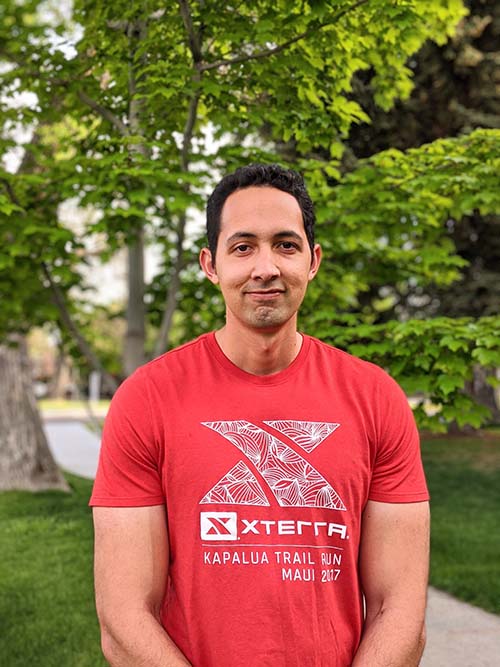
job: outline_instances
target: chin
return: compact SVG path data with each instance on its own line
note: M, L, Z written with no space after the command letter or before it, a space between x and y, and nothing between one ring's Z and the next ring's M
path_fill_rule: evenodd
M249 324L258 329L265 329L278 328L284 325L289 321L291 316L287 314L272 311L270 312L263 312L255 314L247 320Z

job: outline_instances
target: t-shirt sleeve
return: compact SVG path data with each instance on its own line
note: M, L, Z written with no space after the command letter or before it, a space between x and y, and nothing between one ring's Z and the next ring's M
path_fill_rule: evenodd
M97 473L91 498L89 504L93 506L126 507L157 505L165 503L161 480L158 439L155 438L148 398L147 380L141 368L121 384L113 398L104 426Z
M421 457L419 436L413 415L406 396L397 383L384 372L379 387L377 418L377 443L373 470L369 494L369 499L374 501L400 503L426 501L429 497Z

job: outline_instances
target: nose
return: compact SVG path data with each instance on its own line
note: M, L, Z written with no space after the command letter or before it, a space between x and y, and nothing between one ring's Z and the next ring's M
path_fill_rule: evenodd
M280 276L280 270L277 264L275 256L271 249L267 249L261 248L255 255L255 260L251 276L252 279L266 282Z

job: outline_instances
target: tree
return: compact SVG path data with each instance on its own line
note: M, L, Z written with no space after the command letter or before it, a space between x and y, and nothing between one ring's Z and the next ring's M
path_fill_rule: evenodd
M4 393L0 408L0 490L16 489L37 490L52 488L68 490L67 484L55 463L48 447L33 392L31 369L24 339L10 340L12 346L0 345L0 375L3 385L8 386L9 391Z
M370 125L364 124L350 128L349 147L356 158L361 158L391 147L406 149L446 137L458 136L479 127L500 129L500 100L495 80L499 50L497 35L500 28L500 13L497 3L481 0L470 0L467 4L470 14L461 23L456 33L445 45L427 43L412 60L411 65L414 72L414 88L408 100L399 102L386 114L375 108L369 80L358 79L355 85L357 99L361 100L372 121ZM414 317L423 312L429 315L444 314L452 317L489 315L496 313L500 296L499 287L500 246L498 242L499 216L480 216L473 212L461 219L447 221L447 231L459 253L469 263L462 270L460 279L446 288L428 287L424 293L409 289L402 293L395 293L396 307Z
M81 260L80 238L61 225L56 213L60 202L72 197L99 210L101 218L86 229L86 235L101 234L106 240L103 258L123 246L129 250L129 288L124 369L126 375L146 358L145 331L153 322L159 330L155 353L168 347L175 315L178 340L192 332L191 319L197 318L198 331L213 321L213 313L199 308L194 314L187 309L205 293L187 247L187 225L193 210L202 208L205 193L219 173L251 160L280 160L279 146L293 142L293 165L303 171L317 205L320 236L327 254L323 282L311 291L305 314L319 331L334 324L331 302L325 301L325 293L336 297L336 314L358 308L364 291L375 274L379 285L388 274L407 280L452 282L463 263L438 229L447 206L467 207L462 200L456 205L454 194L440 195L439 161L430 162L438 171L420 199L411 196L411 159L398 154L381 156L378 163L360 168L358 179L342 181L341 162L345 140L352 125L370 118L353 96L354 74L367 71L376 103L385 109L411 92L412 72L406 62L428 38L443 44L465 12L459 0L405 3L368 0L329 2L272 2L241 3L224 8L211 2L167 4L81 0L75 3L73 18L42 15L33 1L4 3L0 41L0 57L12 67L4 69L1 83L4 128L15 121L37 130L38 139L30 149L33 168L3 175L3 211L0 228L6 240L0 260L0 281L11 289L13 310L9 317L0 314L0 330L17 332L37 319L57 321L77 339L78 312L70 298L71 286L81 282L78 265ZM154 281L146 297L154 297L153 305L146 314L143 245L153 242L163 246L165 271ZM388 188L396 188L391 159L401 162L408 176L397 203L374 193L375 180L386 163ZM14 107L6 101L17 91L36 94L36 104ZM343 202L376 202L378 211L366 217L366 209L342 210ZM416 205L420 206L415 230L407 221ZM448 144L444 149L460 156L464 146ZM427 211L439 204L434 223L427 221ZM209 295L216 311L221 302L216 292ZM389 213L392 217L388 236L383 225ZM98 363L89 347L85 355L92 364ZM14 142L6 134L4 150Z
M79 196L81 203L100 207L105 215L95 229L109 236L109 251L124 243L129 251L129 290L124 367L127 374L144 361L145 324L143 250L145 238L161 239L165 246L165 266L169 279L156 353L165 348L179 295L188 206L201 206L201 193L213 177L213 168L226 169L260 153L272 157L272 151L260 151L240 145L242 136L256 139L264 118L275 142L293 136L303 154L322 144L338 156L340 135L347 132L352 123L368 117L349 96L353 72L371 67L376 71L377 101L388 107L398 95L409 93L411 73L404 62L428 38L443 40L463 13L460 1L444 0L424 9L424 2L405 4L366 0L316 3L262 2L227 7L223 13L215 3L172 3L166 8L153 3L84 1L76 2L74 14L84 33L69 56L55 47L46 25L33 30L33 3L12 6L16 34L6 36L5 58L17 64L4 83L37 94L38 107L29 114L29 121L50 125L66 117L85 127L84 138L68 136L69 156L57 164L57 197ZM228 136L231 140L212 155L208 166L207 127L213 127L216 137ZM57 28L63 35L72 32L69 22ZM276 40L276 25L280 25L280 39Z
M444 222L451 217L458 220L474 211L481 216L499 210L500 198L496 184L500 160L500 131L478 130L469 135L454 139L444 139L404 152L388 149L363 162L335 188L335 201L330 206L330 213L335 221L335 254L341 266L354 265L361 279L358 289L381 289L388 285L409 282L415 287L451 283L465 262L455 251ZM311 313L319 335L342 344L356 354L367 357L388 368L408 392L420 392L421 398L417 411L420 425L446 431L446 425L454 421L460 426L468 424L478 428L489 413L463 390L472 380L475 365L492 370L500 365L500 318L496 315L477 318L435 318L427 320L383 321L377 315L393 303L390 291L388 302L372 303L369 308L351 308L344 317L329 311L322 298L326 291L323 285ZM429 416L424 409L428 399L442 409ZM343 286L340 277L336 288Z
M391 147L406 149L449 136L458 136L479 127L500 129L500 99L495 81L498 76L500 10L497 3L486 0L469 0L466 4L470 14L460 24L455 34L446 44L438 45L428 42L411 61L414 77L414 89L407 101L399 101L386 114L375 108L368 78L359 77L355 84L356 96L372 119L372 123L351 127L348 146L357 159ZM490 216L472 209L460 218L451 216L446 219L446 233L455 245L457 254L468 263L462 267L459 279L448 285L411 285L408 281L384 287L386 308L381 315L387 319L395 316L420 317L448 316L453 318L490 316L497 314L500 295L500 245L498 208L492 207ZM495 421L500 421L500 411L495 398L494 388L486 380L494 380L494 369L486 371L479 365L474 365L474 378L468 384L468 388L479 401L488 406ZM365 303L380 300L377 287L365 294Z

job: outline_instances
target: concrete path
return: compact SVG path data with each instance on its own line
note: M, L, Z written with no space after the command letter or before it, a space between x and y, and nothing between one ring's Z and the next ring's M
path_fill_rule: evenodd
M64 419L45 419L44 428L54 457L59 466L65 470L90 479L95 477L100 446L100 438L92 432L80 420Z
M427 615L427 644L420 667L500 667L500 617L459 601L447 594L430 588ZM100 443L98 437L93 433L78 419L45 419L45 428L53 454L61 467L78 475L89 478L95 478Z
M427 643L420 667L500 667L500 616L488 613L474 606L458 601L447 593L430 588L427 612Z

